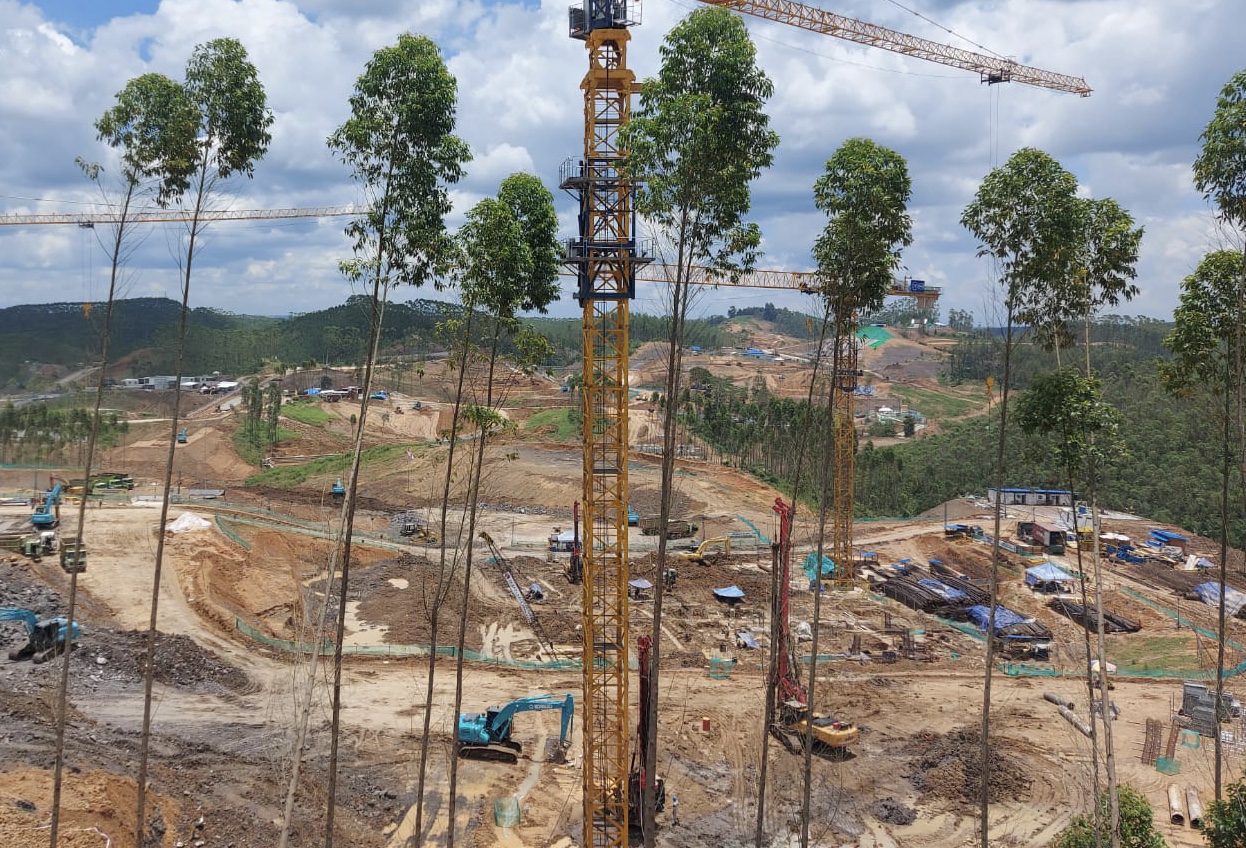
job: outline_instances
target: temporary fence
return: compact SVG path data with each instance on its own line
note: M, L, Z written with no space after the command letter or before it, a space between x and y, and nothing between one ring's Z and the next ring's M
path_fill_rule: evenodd
M1218 635L1214 632L1196 625L1188 619L1181 616L1175 611L1167 608L1138 592L1126 586L1119 586L1120 591L1124 594L1143 603L1149 607L1174 620L1179 627L1184 627L1198 633L1202 637L1214 641L1218 641ZM1226 639L1225 646L1238 651L1246 651L1246 647L1235 641Z
M744 516L737 514L736 518L748 527L756 537L760 543L767 546L771 544L771 540L756 527L753 522Z
M245 540L226 525L218 512L214 517L218 528L231 540L247 550L251 549L251 544Z

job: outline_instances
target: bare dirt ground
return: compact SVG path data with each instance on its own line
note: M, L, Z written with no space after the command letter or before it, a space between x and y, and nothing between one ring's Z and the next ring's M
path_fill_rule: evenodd
M472 711L541 692L582 694L579 671L511 668L506 662L578 656L582 595L563 578L565 555L548 555L543 541L555 528L568 529L582 461L574 446L512 441L488 449L482 528L498 542L521 587L538 582L547 598L534 606L553 653L523 620L486 548L476 542L470 604L458 576L440 605L434 592L441 550L398 537L392 516L408 509L435 523L446 447L429 443L445 427L436 374L429 373L418 412L412 394L396 394L369 426L369 443L406 445L413 456L367 470L356 528L370 534L353 548L343 643L376 655L348 657L343 667L337 825L340 844L402 848L413 831L418 750L430 697L431 758L424 816L427 844L445 844L448 759L454 730L454 661L442 658L429 694L426 658L404 656L405 646L430 643L432 609L439 613L438 644L452 642L462 621L468 648L495 661L464 664L464 710ZM328 767L331 668L256 641L237 629L238 620L270 639L311 639L327 584L328 543L322 536L338 512L321 478L290 490L242 486L253 469L229 448L234 414L209 412L192 420L189 444L177 447L175 478L219 482L226 499L171 508L170 520L188 510L210 522L204 529L166 536L155 659L148 845L274 846L289 777L296 716L314 678L310 730L293 822L293 845L322 844ZM848 759L814 759L812 832L819 846L960 846L976 839L973 801L983 768L976 755L983 672L982 641L933 617L868 592L824 595L816 688L819 708L859 724L862 738ZM769 541L736 539L733 554L702 565L678 563L678 583L664 601L658 771L680 800L680 825L662 819L662 846L752 845L761 748L772 573ZM69 657L71 686L61 844L132 846L146 647L160 511L152 506L109 504L85 515L91 563L77 583L83 646ZM1053 630L1053 678L994 677L991 835L993 845L1043 845L1087 804L1093 766L1090 745L1041 695L1057 692L1088 716L1082 631L1024 588L1018 560L1004 571L1003 603L1040 619ZM568 763L551 762L547 743L558 737L556 713L521 715L515 728L525 752L517 765L461 761L457 828L473 846L566 846L579 843L580 737L578 718ZM0 845L46 845L54 744L55 689L62 663L0 662ZM1177 668L1207 669L1215 650L1190 624L1213 628L1213 610L1181 601L1182 629L1169 614L1180 598L1157 574L1112 565L1107 586L1108 607L1143 624L1141 633L1109 636L1109 656L1124 667L1166 653ZM1181 775L1167 776L1140 761L1147 718L1169 724L1180 681L1121 676L1113 695L1122 715L1113 725L1120 776L1148 796L1170 845L1200 845L1195 832L1167 825L1165 786L1192 784L1211 797L1211 746L1176 746ZM702 538L753 530L773 537L773 490L728 468L680 461L676 501ZM941 514L929 520L859 524L856 547L876 553L881 563L942 561L972 578L985 575L990 556L982 545L945 539ZM69 578L50 560L0 563L0 605L64 614ZM775 845L787 845L799 828L799 761L771 740L765 826ZM155 494L170 435L156 422L137 429L103 461L142 478L134 494ZM302 455L343 451L358 404L323 404L336 421L310 429L282 449ZM641 513L656 509L657 463L636 455L629 468L632 498ZM657 580L654 539L631 530L632 576ZM810 621L814 596L797 570L792 581L792 618ZM934 660L882 662L884 652L898 650L906 631ZM566 402L554 386L522 385L513 388L530 394L527 409ZM653 600L641 597L630 604L633 637L649 631ZM495 825L494 802L518 798L522 820L510 828ZM746 593L737 610L718 604L711 590L734 584ZM31 472L0 472L0 490L30 490ZM951 520L987 523L973 502L953 502ZM798 518L796 566L811 548L814 527ZM1109 528L1143 536L1151 524L1121 519ZM1229 745L1227 775L1246 765L1239 746ZM1233 620L1231 637L1246 642L1246 623ZM741 648L741 630L757 638L759 650ZM650 426L638 400L632 426ZM449 536L463 537L454 517Z

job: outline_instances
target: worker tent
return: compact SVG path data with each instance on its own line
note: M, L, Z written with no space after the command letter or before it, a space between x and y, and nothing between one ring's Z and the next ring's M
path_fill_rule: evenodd
M1196 599L1210 606L1219 606L1221 583L1209 581L1198 585L1193 589L1192 593ZM1225 610L1227 615L1234 616L1246 605L1246 593L1228 587L1225 591Z
M1026 569L1025 574L1025 581L1026 585L1038 591L1049 592L1071 591L1074 585L1074 578L1058 566L1050 562L1046 562Z

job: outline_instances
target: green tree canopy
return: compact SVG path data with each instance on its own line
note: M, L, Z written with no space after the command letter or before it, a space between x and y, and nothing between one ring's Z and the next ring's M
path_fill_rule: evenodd
M770 79L756 66L756 52L741 18L720 8L697 8L667 35L660 50L662 63L658 77L645 80L641 102L626 131L629 171L642 185L637 198L637 211L677 238L680 259L688 263L703 262L719 268L752 267L761 235L755 225L741 223L750 206L750 182L772 163L778 140L762 107L774 90Z
M1154 829L1154 814L1150 803L1142 793L1128 785L1121 785L1117 793L1120 810L1119 843L1122 848L1166 848L1166 843L1162 835ZM1051 844L1055 848L1100 848L1111 843L1110 835L1105 828L1096 833L1095 818L1084 815L1075 816L1067 827L1059 833ZM1108 793L1104 792L1099 801L1100 810L1106 811L1109 805ZM1106 824L1108 817L1105 812L1099 819Z
M156 202L163 206L186 191L198 160L196 141L199 114L186 89L180 84L161 74L149 73L130 80L116 96L116 103L95 122L98 139L121 152L123 180L135 187L147 178L159 179L155 193Z
M1198 190L1215 204L1221 217L1240 229L1246 229L1246 69L1235 74L1222 89L1213 116L1200 136L1203 146L1194 164L1194 184Z
M187 95L199 112L198 128L202 167L220 179L227 179L236 172L252 177L255 163L264 156L271 139L268 129L274 121L257 69L249 60L246 50L236 38L221 38L196 46L187 65L185 87Z
M1233 344L1246 317L1243 306L1246 286L1242 254L1223 250L1210 253L1200 262L1194 273L1183 280L1179 305L1174 313L1174 327L1163 343L1173 354L1173 360L1159 364L1166 385L1173 391L1184 393L1203 383L1228 390L1226 383L1232 362Z
M828 221L814 248L823 295L829 299L836 314L845 317L880 308L892 282L892 275L900 260L900 250L912 243L911 219L906 209L912 190L906 162L899 154L869 139L855 138L845 142L827 161L824 174L815 182L814 190L816 207L828 215Z
M452 242L445 229L444 218L452 209L448 187L463 178L463 165L471 158L468 146L454 134L457 104L457 83L444 64L439 48L427 37L402 34L395 45L376 50L358 79L350 99L350 117L329 136L328 143L364 188L369 204L368 211L348 225L346 233L354 245L354 259L343 263L343 270L352 281L374 276L394 284L419 285L448 270L453 257Z
M1006 164L992 170L984 179L972 202L965 208L960 221L979 241L978 256L989 256L997 261L1008 319L1030 324L1044 323L1054 305L1052 290L1058 282L1072 279L1078 268L1078 245L1082 242L1084 205L1078 200L1076 179L1045 152L1026 147L1013 155Z

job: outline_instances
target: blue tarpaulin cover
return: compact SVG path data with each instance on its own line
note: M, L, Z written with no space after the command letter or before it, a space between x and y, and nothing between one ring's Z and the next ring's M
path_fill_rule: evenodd
M751 632L747 630L741 630L737 632L737 642L745 648L750 649L759 649L759 644Z
M803 568L804 573L809 580L814 580L817 569L817 552L811 552L806 558ZM834 563L829 556L823 555L821 566L821 577L828 577L834 574L835 568Z
M1002 606L996 606L995 611L995 628L997 632L1012 625L1024 623L1027 619L1018 613ZM982 605L973 605L965 611L981 630L986 630L989 622L989 607Z
M1025 571L1027 585L1034 585L1051 582L1073 582L1073 577L1055 564L1049 562L1029 568Z
M1197 585L1193 591L1200 601L1211 606L1219 606L1220 592L1220 583L1210 581ZM1237 614L1246 604L1246 593L1228 587L1225 592L1225 602L1226 614L1232 616Z
M929 589L949 601L953 602L967 599L968 595L963 591L947 585L937 580L929 578L923 578L918 581L919 585Z

